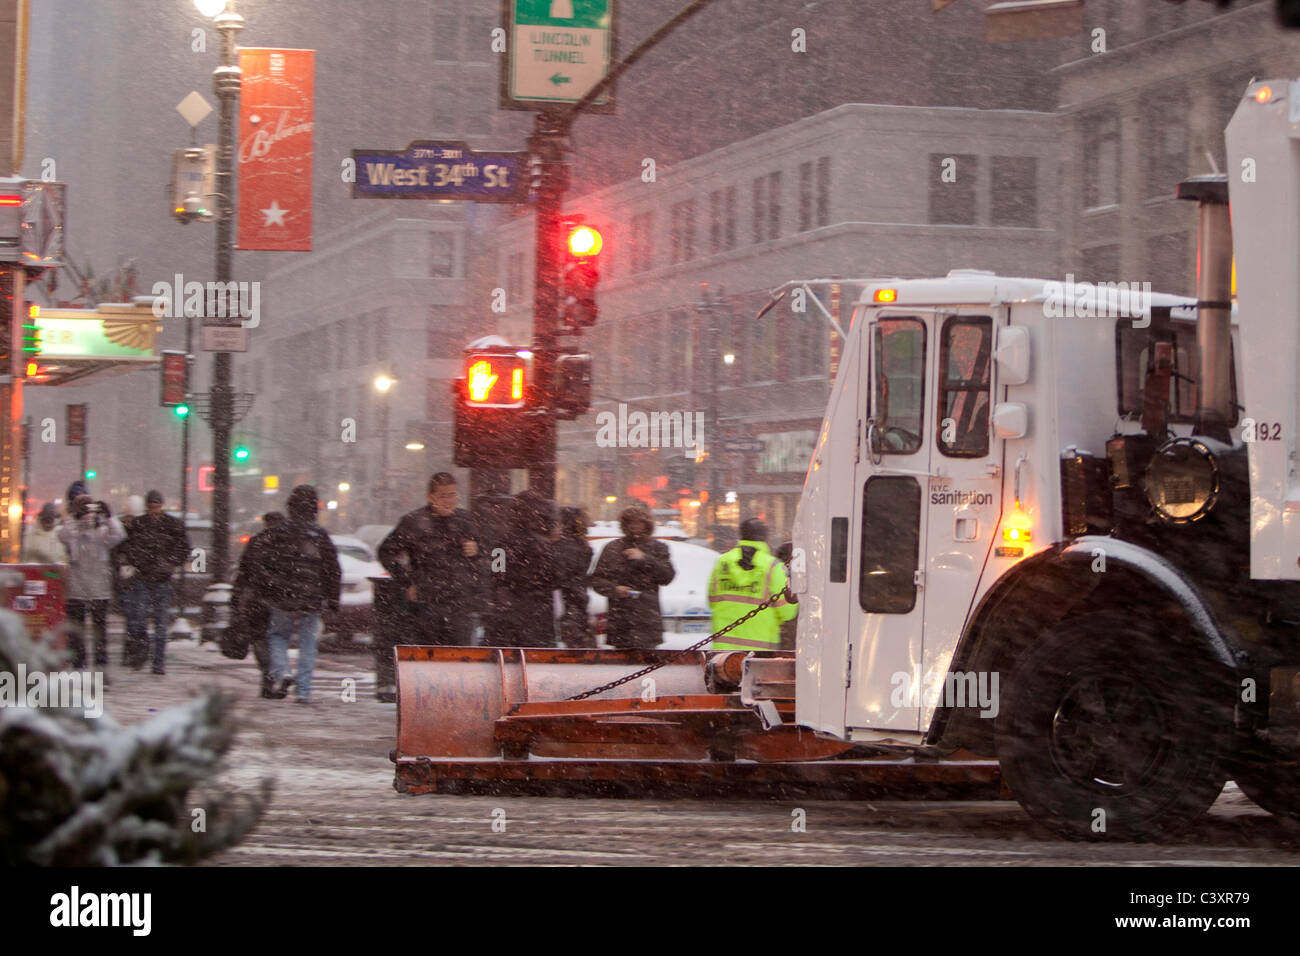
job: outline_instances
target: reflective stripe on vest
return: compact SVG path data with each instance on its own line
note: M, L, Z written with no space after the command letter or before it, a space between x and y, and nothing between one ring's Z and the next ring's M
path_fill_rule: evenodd
M754 639L735 637L730 632L715 639L713 643L713 649L743 649L772 650L777 648L779 644L779 639L769 642Z

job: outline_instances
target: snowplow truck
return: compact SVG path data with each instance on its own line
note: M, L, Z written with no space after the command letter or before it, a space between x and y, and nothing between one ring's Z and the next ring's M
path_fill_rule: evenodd
M1196 298L1151 292L1150 283L1012 278L966 269L933 279L834 280L858 296L795 519L790 588L799 603L796 653L676 657L656 696L644 697L644 679L579 701L562 699L584 685L580 663L602 663L599 677L646 662L599 657L603 653L472 649L483 679L436 677L434 667L468 656L451 648L399 648L398 787L421 781L417 765L442 758L499 757L503 780L521 758L557 757L618 766L780 764L848 769L858 755L892 753L913 763L995 759L1003 783L1034 819L1076 839L1152 839L1184 826L1207 810L1230 779L1266 811L1300 820L1300 262L1300 80L1251 83L1226 131L1229 172L1178 183L1179 195L1199 205ZM529 687L525 655L548 657Z

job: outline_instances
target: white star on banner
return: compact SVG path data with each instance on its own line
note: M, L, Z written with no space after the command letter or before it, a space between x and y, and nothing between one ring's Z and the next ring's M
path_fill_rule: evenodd
M288 210L278 206L278 201L273 200L271 207L260 210L264 218L264 228L273 225L285 226L284 217Z

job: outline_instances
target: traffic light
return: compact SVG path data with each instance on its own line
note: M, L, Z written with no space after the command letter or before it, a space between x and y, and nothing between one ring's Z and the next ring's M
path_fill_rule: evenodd
M232 458L238 462L245 462L249 459L251 454L249 448L243 445L239 445L234 448L232 452Z
M591 405L592 377L592 356L588 353L563 351L556 355L554 405L557 419L568 420L575 419L589 410Z
M180 404L173 406L174 415L182 420L188 417L190 410L189 406L186 404Z
M34 361L41 351L41 332L37 320L40 314L40 307L36 304L29 304L27 310L27 321L23 324L22 338L23 359L28 377L34 377L40 370Z
M210 221L216 218L216 209L209 199L215 195L215 147L190 147L174 150L170 191L171 214L183 224L196 220Z
M590 225L577 220L570 219L566 221L566 235L562 303L563 320L566 327L573 329L594 325L598 316L598 308L594 295L599 281L599 257L603 247L603 240L600 232Z
M93 469L87 469L84 473L84 478L87 480L94 480L97 476L97 471Z
M454 385L454 461L457 467L482 468L526 468L536 462L547 421L546 415L535 408L534 355L530 349L511 347L487 347L464 350L463 376Z

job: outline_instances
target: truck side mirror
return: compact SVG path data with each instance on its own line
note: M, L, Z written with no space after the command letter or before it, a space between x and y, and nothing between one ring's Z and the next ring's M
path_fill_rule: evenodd
M995 437L1003 439L1017 439L1025 437L1028 431L1028 411L1026 403L1014 402L1003 402L997 404L994 408L992 417Z
M1030 343L1029 332L1026 327L1013 325L997 328L995 358L998 368L998 385L1023 385L1029 381L1030 361Z

